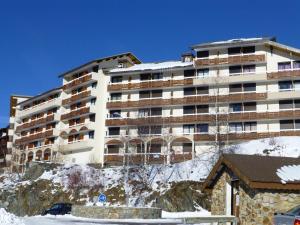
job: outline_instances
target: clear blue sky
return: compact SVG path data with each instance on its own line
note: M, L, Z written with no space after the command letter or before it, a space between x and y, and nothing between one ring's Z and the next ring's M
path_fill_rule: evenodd
M62 84L57 75L71 68L93 59L123 52L131 51L144 62L179 59L181 53L187 51L190 45L204 42L243 37L276 36L279 42L300 48L299 14L300 6L300 0L287 0L283 1L275 0L179 0L66 0L0 0L0 74L1 78L0 87L0 127L8 124L9 95L14 94L34 95Z

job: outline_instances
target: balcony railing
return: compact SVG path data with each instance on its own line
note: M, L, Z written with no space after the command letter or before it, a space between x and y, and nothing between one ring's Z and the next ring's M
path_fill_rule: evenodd
M61 120L65 120L70 119L74 117L79 116L86 114L88 114L90 111L90 107L85 107L80 109L79 109L75 111L73 111L69 113L61 115Z
M28 142L33 142L31 141L47 138L54 136L53 130L47 130L44 132L42 132L26 136L16 140L15 142L17 145L20 144Z
M91 96L91 91L85 91L81 93L80 93L69 98L65 99L62 101L62 105L65 105L70 104L77 101L81 99L87 98L87 97Z
M298 70L286 70L273 72L267 73L267 76L268 80L277 79L294 78L300 78L300 69L296 69Z
M130 90L134 89L138 89L157 88L164 88L176 86L192 85L193 83L193 78L187 78L185 79L178 79L162 80L142 81L138 83L133 83L121 84L115 83L117 84L109 84L107 90L110 91Z
M85 83L91 80L92 80L92 74L89 74L85 75L79 78L75 79L68 83L63 86L63 90L65 90L76 87L77 86Z
M231 56L222 58L204 59L199 59L195 60L195 65L198 66L213 66L227 64L235 64L252 63L265 62L265 55L263 54L259 54L261 55L245 55Z
M163 106L176 105L191 104L195 104L216 102L234 102L252 100L263 100L267 98L267 93L247 92L242 93L231 93L227 95L218 95L220 96L212 95L201 95L185 96L182 98L175 98L165 99L161 98L151 99L144 99L137 101L128 101L124 102L120 101L113 102L107 102L107 109L116 108L135 108L149 106Z
M16 132L18 132L22 130L34 127L38 125L40 125L48 123L54 121L54 114L53 114L51 115L50 115L46 117L31 121L32 122L25 123L21 125L16 128Z

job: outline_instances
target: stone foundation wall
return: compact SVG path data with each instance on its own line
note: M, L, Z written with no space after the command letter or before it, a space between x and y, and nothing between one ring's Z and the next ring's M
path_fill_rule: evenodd
M88 218L107 219L157 219L161 218L161 216L162 210L158 208L141 208L119 207L109 207L87 206L82 206L74 205L73 207L72 205L72 210L71 214L74 216L84 217Z
M246 184L240 181L239 192L239 217L240 225L255 225L259 224L268 225L272 225L273 216L274 212L284 212L300 204L300 191L264 190L257 189L255 190L250 189ZM225 207L226 195L226 182L230 183L231 177L230 172L224 171L214 186L212 193L212 205L211 207L212 215L225 215L226 211Z

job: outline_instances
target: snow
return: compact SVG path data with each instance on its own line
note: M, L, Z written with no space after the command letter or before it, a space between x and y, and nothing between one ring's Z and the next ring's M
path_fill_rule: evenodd
M20 219L14 215L10 213L6 212L6 210L2 208L0 208L0 224L3 225L24 225L24 222Z
M210 216L211 214L210 212L204 209L200 210L202 211L196 211L192 212L188 211L182 212L172 212L162 211L162 218L186 218L195 217Z
M277 171L277 175L281 178L281 182L284 183L296 181L300 181L300 165L290 165L288 166L284 166L278 169Z
M238 42L253 41L258 41L264 39L262 38L239 38L235 39L232 39L223 41L211 42L211 44L225 44L234 42Z
M168 69L178 67L184 67L193 65L193 62L172 61L171 61L167 61L169 62L150 63L147 63L137 64L131 67L125 68L117 68L110 70L111 73L120 72L138 71L151 70Z

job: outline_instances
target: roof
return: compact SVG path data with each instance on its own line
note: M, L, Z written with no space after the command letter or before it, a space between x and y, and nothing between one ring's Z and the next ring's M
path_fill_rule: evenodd
M27 103L31 101L39 98L50 93L57 91L61 89L61 87L56 87L58 88L54 88L42 93L35 96L29 97L28 99L17 104L18 105Z
M121 73L132 72L145 71L149 71L165 69L172 69L185 67L194 65L193 64L193 62L172 61L171 61L165 61L167 62L148 63L144 63L131 66L133 67L123 68L115 68L110 70L109 73Z
M213 168L209 175L204 183L204 188L211 189L221 173L226 167L230 169L237 177L245 182L250 188L265 189L271 189L294 190L300 190L300 180L296 181L289 181L284 184L281 179L277 174L278 170L284 166L293 165L300 165L300 158L282 157L277 157L253 155L226 154L221 157Z
M86 66L90 65L94 63L99 63L103 61L107 61L112 59L116 59L124 56L128 56L134 63L139 64L142 62L134 55L130 52L126 52L128 53L123 53L106 57L101 58L90 61L77 67L67 71L59 75L59 77L63 77L68 74L78 70Z
M257 38L244 38L232 39L223 41L211 42L198 44L194 45L191 47L192 49L205 48L211 48L225 46L231 45L250 44L260 43L264 43L268 41L276 41L276 38L274 37L261 37Z

